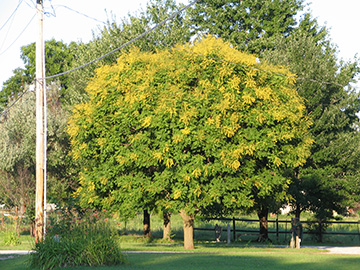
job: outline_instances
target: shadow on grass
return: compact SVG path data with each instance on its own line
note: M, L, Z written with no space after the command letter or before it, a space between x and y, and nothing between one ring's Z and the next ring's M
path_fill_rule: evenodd
M301 269L333 270L344 269L359 269L360 257L353 257L335 256L328 254L305 254L267 253L263 255L257 252L245 253L226 254L225 255L219 254L129 254L129 259L130 265L123 269L175 269L211 270L212 269L240 269L244 270L257 269L290 269L294 270Z
M342 255L335 255L326 253L292 252L282 251L284 252L275 252L271 249L257 252L251 251L243 251L229 252L220 254L216 253L144 253L128 254L128 264L124 265L104 267L81 267L65 268L68 270L77 269L96 269L100 270L129 269L136 270L141 269L154 270L171 269L169 270L190 269L190 270L235 269L248 270L253 269L280 270L284 269L300 270L304 269L311 270L336 270L340 269L355 270L359 269L360 261L360 256ZM27 256L23 256L3 261L0 261L0 269L3 270L30 270L26 266L26 262Z

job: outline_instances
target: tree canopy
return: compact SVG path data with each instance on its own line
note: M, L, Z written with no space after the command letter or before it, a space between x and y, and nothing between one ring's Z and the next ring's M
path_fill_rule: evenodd
M213 37L209 37L193 45L178 46L170 50L163 50L152 53L140 52L137 48L119 57L117 64L98 68L96 76L87 87L90 98L89 102L77 106L70 120L68 131L71 137L73 156L84 164L78 192L83 204L95 207L116 208L123 212L136 209L133 203L156 198L155 204L175 211L184 210L188 216L206 211L216 205L221 205L222 209L247 208L253 205L251 191L255 186L261 194L271 194L274 187L285 186L289 182L280 174L283 168L299 166L305 162L312 142L307 133L310 122L303 114L305 108L302 100L293 88L294 75L284 69L257 63L256 57L234 50L229 44Z

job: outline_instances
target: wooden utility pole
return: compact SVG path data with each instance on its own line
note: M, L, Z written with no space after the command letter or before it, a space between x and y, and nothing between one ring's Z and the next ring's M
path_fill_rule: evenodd
M45 164L44 145L45 140L44 119L44 104L45 82L45 52L43 34L43 0L37 0L38 31L38 38L36 44L36 194L35 217L35 242L42 242L44 234L44 187L45 169L44 162Z

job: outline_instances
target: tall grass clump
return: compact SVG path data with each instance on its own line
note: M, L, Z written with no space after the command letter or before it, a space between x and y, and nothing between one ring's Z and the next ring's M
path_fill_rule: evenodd
M42 269L52 269L58 267L84 266L117 265L125 262L125 258L121 252L119 244L118 234L111 225L110 219L106 216L106 211L101 212L88 210L79 211L71 210L57 211L57 214L53 214L48 226L48 230L44 240L35 244L34 252L30 256L30 266Z
M4 245L7 246L16 246L21 244L20 238L16 232L14 231L7 231L9 232L5 232L4 237Z

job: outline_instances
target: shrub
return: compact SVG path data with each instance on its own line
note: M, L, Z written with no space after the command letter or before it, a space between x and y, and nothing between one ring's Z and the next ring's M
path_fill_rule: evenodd
M34 248L35 252L31 254L30 263L32 267L39 267L42 269L52 269L56 267L83 266L114 265L124 263L125 258L121 252L119 244L119 240L117 232L113 229L107 217L103 213L89 210L81 213L77 211L59 211L58 214L51 218L50 223L55 222L54 224L48 226L48 231L45 238L42 242L36 244Z

